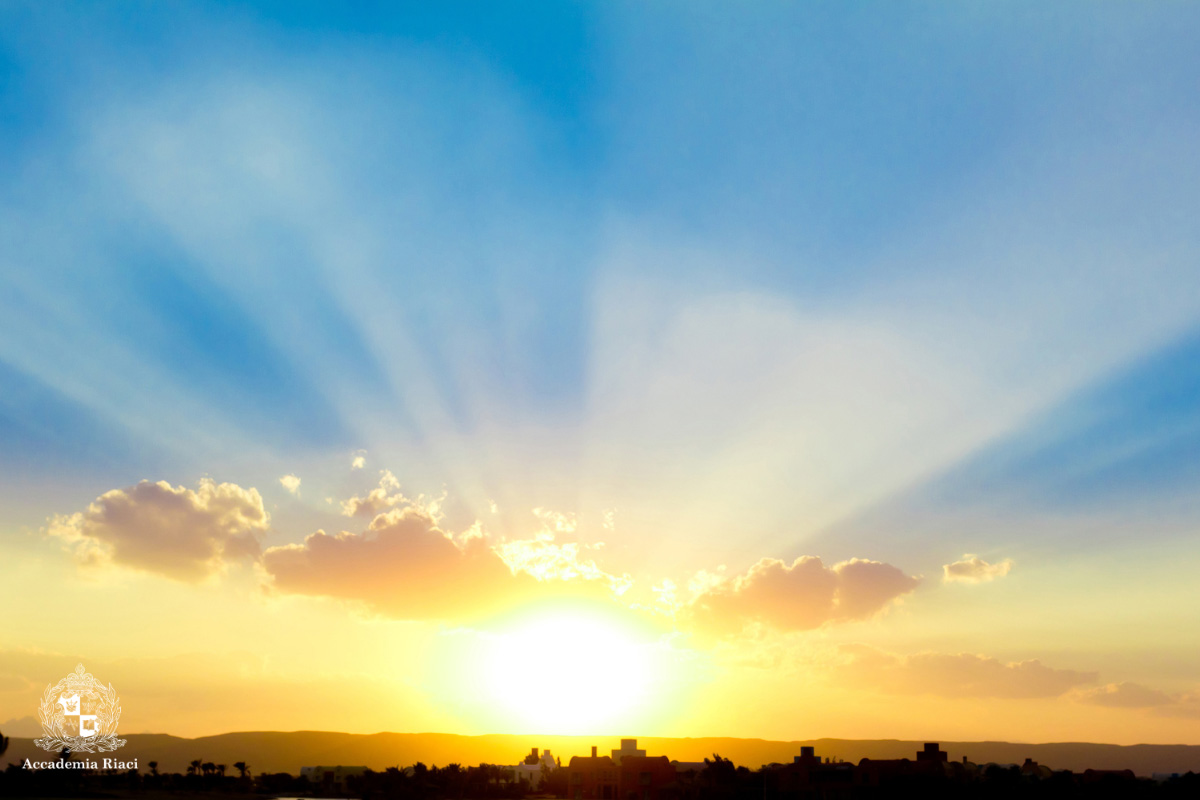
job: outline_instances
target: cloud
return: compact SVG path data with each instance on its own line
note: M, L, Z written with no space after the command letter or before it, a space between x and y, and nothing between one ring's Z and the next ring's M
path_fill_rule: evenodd
M1097 673L1047 667L1036 659L1006 663L990 657L967 653L950 654L929 652L907 655L897 655L864 645L843 645L839 650L845 660L836 666L837 679L856 686L869 686L890 694L924 694L948 697L1037 698L1059 696L1076 687L1096 682Z
M1115 708L1146 708L1173 705L1178 700L1163 692L1130 682L1119 682L1105 685L1080 692L1077 697L1081 702Z
M262 550L261 539L270 523L258 490L203 479L195 490L147 481L103 494L84 511L51 519L45 533L62 542L81 564L122 565L193 583L215 574L236 558L258 560L276 592L357 600L383 615L401 619L460 619L526 600L569 597L610 600L624 593L633 583L628 575L610 575L585 555L602 545L555 541L555 531L572 529L571 518L550 511L539 515L545 525L528 539L493 542L478 521L456 534L439 527L441 499L406 498L396 492L398 481L384 470L379 487L365 498L353 498L355 514L371 504L397 506L375 515L361 533L315 531L302 542Z
M1010 559L1006 559L1000 562L991 564L972 554L965 554L961 560L943 566L943 581L948 582L979 583L991 581L1008 574L1015 563Z
M347 516L354 516L373 517L405 501L404 497L399 491L400 486L399 482L389 470L382 470L378 487L361 497L355 496L343 502L342 507L343 514Z
M300 478L293 474L288 474L279 479L280 484L288 491L293 494L297 494L301 482Z
M27 691L36 687L28 679L22 676L8 673L0 672L0 694ZM0 732L7 729L0 725Z
M611 598L628 588L629 577L614 578L580 557L581 545L574 543L557 544L542 537L491 545L478 522L457 536L442 529L430 508L406 500L404 506L377 515L361 534L343 532L333 535L317 530L302 543L269 548L261 558L277 592L357 600L383 615L408 620L462 620L546 594Z
M539 537L532 540L517 540L498 544L495 548L498 555L514 570L529 574L541 580L581 580L605 582L615 594L622 594L633 584L630 575L615 576L606 572L593 561L582 557L583 551L599 548L603 544L587 545L576 542L559 543Z
M1157 716L1188 719L1200 719L1200 692L1186 692L1172 698L1170 704L1155 707L1154 712Z
M552 538L557 534L563 533L572 534L578 530L578 521L576 515L538 507L531 510L533 514L542 523L543 531L540 536Z
M355 452L352 456L351 467L352 470L357 470L365 468L365 451L360 451Z
M461 546L452 540L429 515L411 506L377 515L362 534L344 532L332 535L320 530L308 536L303 543L269 548L261 559L267 572L272 576L276 590L287 593L322 596L363 601L385 615L407 619L459 618L506 593L521 583L534 581L530 576L515 576L506 563L479 539L471 539Z
M777 559L762 558L744 574L729 580L718 574L705 573L691 584L699 590L682 615L701 627L725 633L738 633L747 625L759 623L784 631L810 630L830 622L864 619L876 614L893 601L916 588L919 580L888 564L858 559L842 562L827 569L818 557L803 556L789 564Z
M257 489L244 489L232 483L217 484L208 478L201 480L196 491L164 482L143 481L135 486L109 491L90 504L86 511L52 518L46 533L61 540L82 564L118 564L184 581L198 581L219 571L227 561L242 557L256 557L260 551L260 539L269 527L269 518Z

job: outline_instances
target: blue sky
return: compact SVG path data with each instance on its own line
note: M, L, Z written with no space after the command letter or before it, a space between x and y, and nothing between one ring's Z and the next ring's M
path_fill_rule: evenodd
M1200 9L1191 3L0 3L0 584L29 599L0 640L0 724L32 707L54 659L106 659L130 690L130 726L188 734L276 728L485 732L584 724L520 716L509 688L547 626L578 633L559 678L595 663L589 641L612 634L614 668L650 659L638 691L664 701L612 724L608 699L594 697L596 719L647 735L1005 737L1023 740L1200 741ZM319 702L300 711L289 699L321 675ZM307 642L330 637L344 645L314 654ZM194 629L220 630L198 655Z
M802 553L810 537L896 503L955 507L987 495L1034 509L1136 508L1195 488L1194 335L1200 316L1194 225L1197 206L1195 9L1183 4L864 5L568 4L501 8L476 4L183 4L5 4L0 56L2 319L4 473L17 520L38 525L52 485L76 506L102 489L152 477L186 483L205 473L263 485L276 470L326 472L359 448L421 491L447 491L466 519L486 503L620 509L674 547L672 523L700 529L713 554L749 553L747 542Z

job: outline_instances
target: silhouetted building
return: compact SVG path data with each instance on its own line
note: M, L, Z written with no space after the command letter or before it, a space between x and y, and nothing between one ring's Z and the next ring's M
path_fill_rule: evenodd
M763 771L764 797L772 797L778 800L848 800L855 797L855 788L860 782L858 771L852 763L826 761L819 757L812 746L801 746L801 755L795 756L791 764L776 765Z
M938 743L925 743L923 749L917 752L915 762L908 759L874 759L864 758L859 762L858 769L860 783L871 786L885 786L891 784L913 784L936 779L953 777L959 779L976 772L975 766L964 759L961 763L948 761L948 754L941 750Z
M644 755L624 755L619 766L619 787L621 800L666 800L675 796L678 790L677 771L666 756L649 757Z
M568 765L568 797L574 800L619 800L619 778L617 768L610 756L597 756L597 748L593 745L590 757L573 756Z
M611 751L611 756L615 764L620 765L623 757L646 757L646 750L637 748L637 742L636 738L623 738L621 742L620 748Z
M1131 770L1103 770L1087 769L1082 774L1081 779L1083 783L1122 783L1128 781L1136 781L1136 774Z
M301 767L300 772L301 777L306 777L311 785L318 788L325 793L342 793L346 791L346 778L354 776L360 776L367 772L367 767L357 766L314 766L310 767Z
M821 763L821 758L816 755L814 746L802 746L800 755L794 757L794 764L797 765L809 766Z
M946 752L941 750L938 743L925 743L922 751L919 751L916 756L918 762L948 762L948 756Z
M532 747L530 754L526 755L522 763L507 768L511 771L514 780L527 786L529 791L536 791L540 788L542 780L547 769L552 769L557 765L549 749L539 753L539 748Z

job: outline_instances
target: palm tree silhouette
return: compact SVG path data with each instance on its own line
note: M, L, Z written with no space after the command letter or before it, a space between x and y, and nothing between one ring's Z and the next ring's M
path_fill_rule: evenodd
M9 744L9 739L0 732L0 755L3 755L7 749Z
M214 767L219 776L223 778L225 775L227 768L226 764L218 764Z
M249 767L244 761L240 761L233 764L234 768L239 771L239 778L243 779L247 777Z
M191 762L188 768L188 775L198 775L200 772L202 764L201 760L198 759Z

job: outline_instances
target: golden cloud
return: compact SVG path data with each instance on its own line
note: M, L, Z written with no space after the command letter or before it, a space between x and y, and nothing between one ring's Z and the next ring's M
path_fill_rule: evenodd
M517 590L535 579L526 575L515 575L498 555L479 538L470 538L460 545L438 528L434 518L412 506L377 515L362 534L343 532L331 535L318 530L301 543L268 548L261 560L277 591L362 601L385 615L408 619L459 618L494 599Z
M1010 558L997 563L989 563L973 554L965 554L961 560L943 566L943 578L945 582L981 583L990 581L1007 575L1015 563Z
M308 536L303 543L272 547L262 554L262 563L278 592L360 601L376 612L398 619L464 619L493 611L498 607L549 595L591 596L609 598L624 591L630 579L612 576L581 557L578 544L558 544L540 537L491 545L478 524L457 536L441 529L429 508L410 504L377 515L362 534L343 532L331 535L320 530Z
M1145 708L1166 706L1175 704L1178 700L1163 692L1132 682L1120 682L1106 685L1079 692L1076 698L1082 702L1096 705L1119 708Z
M363 496L353 496L341 504L343 514L347 516L355 516L372 517L405 502L406 498L399 492L400 486L399 482L390 471L385 469L380 472L381 476L378 486Z
M1074 688L1096 682L1097 673L1047 667L1036 659L1007 663L991 657L968 653L953 654L930 652L907 655L897 655L864 645L844 645L838 649L842 658L836 669L837 679L855 686L870 687L891 694L924 694L952 697L1031 698L1056 697Z
M220 571L226 562L243 557L256 557L261 550L260 539L269 528L269 516L257 491L228 483L219 484L203 478L195 491L163 482L143 481L132 487L109 491L92 502L84 512L52 518L46 533L62 541L80 562L91 565L116 564L187 581L198 581Z
M736 634L749 625L760 624L782 631L810 630L832 622L866 619L881 611L894 601L916 588L920 578L909 576L894 566L876 561L854 559L826 568L819 557L803 556L789 564L777 559L763 558L746 572L730 580L707 572L692 583L699 590L682 612L683 618L699 628L726 634Z

